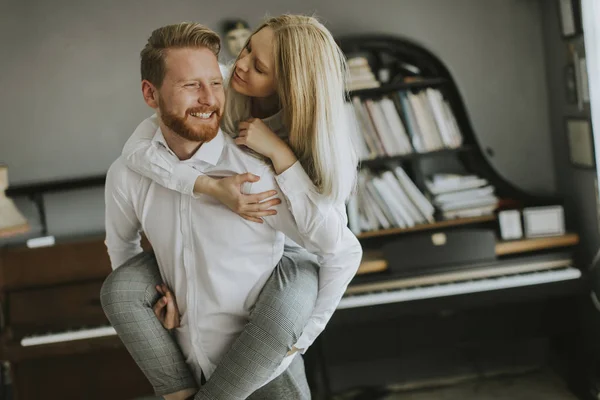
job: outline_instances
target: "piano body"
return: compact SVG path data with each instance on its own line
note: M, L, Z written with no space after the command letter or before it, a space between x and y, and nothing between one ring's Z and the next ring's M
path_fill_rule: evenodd
M8 362L14 400L49 398L78 399L128 399L152 393L152 388L131 358L105 317L101 307L99 296L102 283L111 270L103 237L96 236L61 242L51 247L29 248L24 245L0 248L0 297L2 305L2 330L0 346L0 359Z
M369 260L361 269L368 273L356 275L327 327L307 356L314 372L311 377L318 399L353 389L394 385L416 386L430 382L476 377L539 366L551 360L567 381L585 366L567 362L564 354L581 352L577 319L578 301L586 292L585 275L576 263L577 234L571 233L557 237L500 242L498 223L494 215L451 221L436 218L437 222L423 226L366 232L357 235ZM399 91L417 91L432 87L439 89L452 109L464 139L463 147L425 154L379 158L363 161L362 166L376 173L392 161L403 166L420 189L425 189L425 175L459 165L462 170L484 178L495 187L495 192L501 200L499 208L513 209L563 203L560 198L539 197L525 192L503 179L486 158L473 129L457 86L443 62L424 48L404 39L382 35L343 36L337 40L345 54L366 57L375 73L380 68L388 69L391 80L380 87L351 92L353 98L378 100ZM419 70L416 79L406 80L401 70L395 78L396 67L405 63ZM440 234L444 238L442 247L435 243ZM377 398L376 391L372 391L369 398Z

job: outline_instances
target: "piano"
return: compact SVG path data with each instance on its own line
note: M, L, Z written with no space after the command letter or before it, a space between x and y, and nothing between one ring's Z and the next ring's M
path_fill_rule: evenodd
M152 389L123 346L103 314L99 299L100 286L111 270L102 237L90 237L67 241L59 241L55 246L31 249L22 245L0 248L0 297L2 304L0 346L0 359L8 362L15 399L36 399L50 396L48 390L60 390L61 398L76 399L127 399L152 393ZM418 276L392 273L380 268L378 272L358 275L348 289L330 323L333 327L386 317L401 315L403 311L409 313L424 312L423 306L429 300L429 311L437 309L441 301L447 306L457 301L466 304L481 300L474 295L486 295L493 304L504 299L521 298L514 290L525 289L530 293L544 291L549 294L551 285L571 293L582 288L581 271L574 267L570 252L558 252L527 255L521 254L474 265L450 266L442 271Z
M478 265L473 265L464 271L464 266L458 266L455 270L445 273L397 279L392 276L372 283L363 283L355 284L348 288L344 297L338 305L338 309L347 309L433 298L437 298L483 292L493 292L506 289L540 285L556 282L575 281L580 279L582 275L580 270L573 267L573 259L568 255L526 257Z
M365 232L358 235L365 253L384 253L370 261L352 281L325 330L307 354L311 383L317 389L314 398L318 399L360 388L419 383L447 377L477 375L492 371L534 365L547 358L558 337L572 345L576 340L576 302L586 291L586 274L576 262L577 234L569 234L562 237L497 243L486 258L483 248L464 240L464 247L475 253L480 252L481 259L448 260L448 254L439 254L436 261L431 249L414 245L411 241L415 235L447 235L449 239L458 231L480 230L490 236L499 236L495 215L444 221L438 214L433 224ZM399 163L409 172L414 183L424 191L426 175L438 172L472 173L488 181L501 201L498 208L512 209L565 203L561 198L531 194L504 179L489 161L494 151L482 148L472 125L460 91L449 70L437 56L419 45L403 38L377 34L360 34L336 38L346 56L366 57L375 75L382 70L390 79L379 87L353 91L350 96L366 99L392 98L397 92L418 91L433 87L441 92L451 108L463 137L463 147L424 154L381 157L363 162L362 166L376 174L392 163ZM390 251L395 246L405 246L396 254ZM404 264L416 264L409 270L402 270ZM568 354L568 345L561 341L562 350ZM378 398L371 392L361 398ZM418 261L422 257L429 258L428 262Z
M59 242L52 247L32 248L18 245L0 248L0 298L2 305L0 347L0 359L8 362L14 400L50 398L83 399L129 399L154 393L151 387L126 350L105 317L101 307L99 296L102 283L111 270L104 242L104 237L94 236Z

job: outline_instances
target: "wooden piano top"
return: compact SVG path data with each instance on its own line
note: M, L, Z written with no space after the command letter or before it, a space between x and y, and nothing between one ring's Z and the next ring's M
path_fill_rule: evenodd
M50 286L74 282L106 278L111 270L109 259L103 237L95 236L60 242L53 246L36 248L29 248L25 246L17 246L0 248L0 291L10 291L34 287Z

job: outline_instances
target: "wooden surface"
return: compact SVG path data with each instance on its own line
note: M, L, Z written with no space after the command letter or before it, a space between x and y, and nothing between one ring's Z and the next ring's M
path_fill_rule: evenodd
M60 242L51 247L29 248L24 245L0 249L0 287L3 291L56 285L98 279L103 279L110 273L111 269L106 247L104 243L104 237L94 236L70 241Z
M360 233L357 238L361 239L384 236L404 233L417 231L430 230L472 224L483 223L497 220L495 215L488 215L490 216L485 216L469 218L463 218L433 222L432 224L421 224L408 228L397 228L373 231Z
M103 280L92 281L39 288L18 291L11 293L8 307L11 326L16 334L18 331L31 333L38 332L44 328L51 331L58 330L64 330L75 323L79 326L93 326L110 325L101 307L100 298L100 291Z
M151 395L153 391L149 383L126 350L122 347L118 349L106 349L87 354L74 354L58 357L37 358L13 364L13 374L15 394L15 399L22 400L57 399L71 400L102 400L106 399L119 400L126 400Z
M579 243L579 236L573 232L562 236L539 238L508 241L498 241L495 247L496 256L504 256L512 254L523 253L569 246L573 246ZM387 269L387 262L383 257L381 253L375 252L366 253L356 275L383 271Z
M387 260L383 259L383 255L381 252L373 251L367 251L363 253L363 258L359 268L356 274L358 275L385 271L387 268Z
M528 252L553 248L578 245L579 241L579 236L574 233L568 233L568 234L561 236L519 240L507 241L501 241L496 244L496 255L500 256L518 253Z

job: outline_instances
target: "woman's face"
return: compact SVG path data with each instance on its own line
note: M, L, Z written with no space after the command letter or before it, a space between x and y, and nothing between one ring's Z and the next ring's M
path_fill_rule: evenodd
M236 63L230 86L236 91L247 96L254 97L269 97L276 93L273 49L274 37L273 30L269 27L265 27L252 36L247 46L242 51Z

